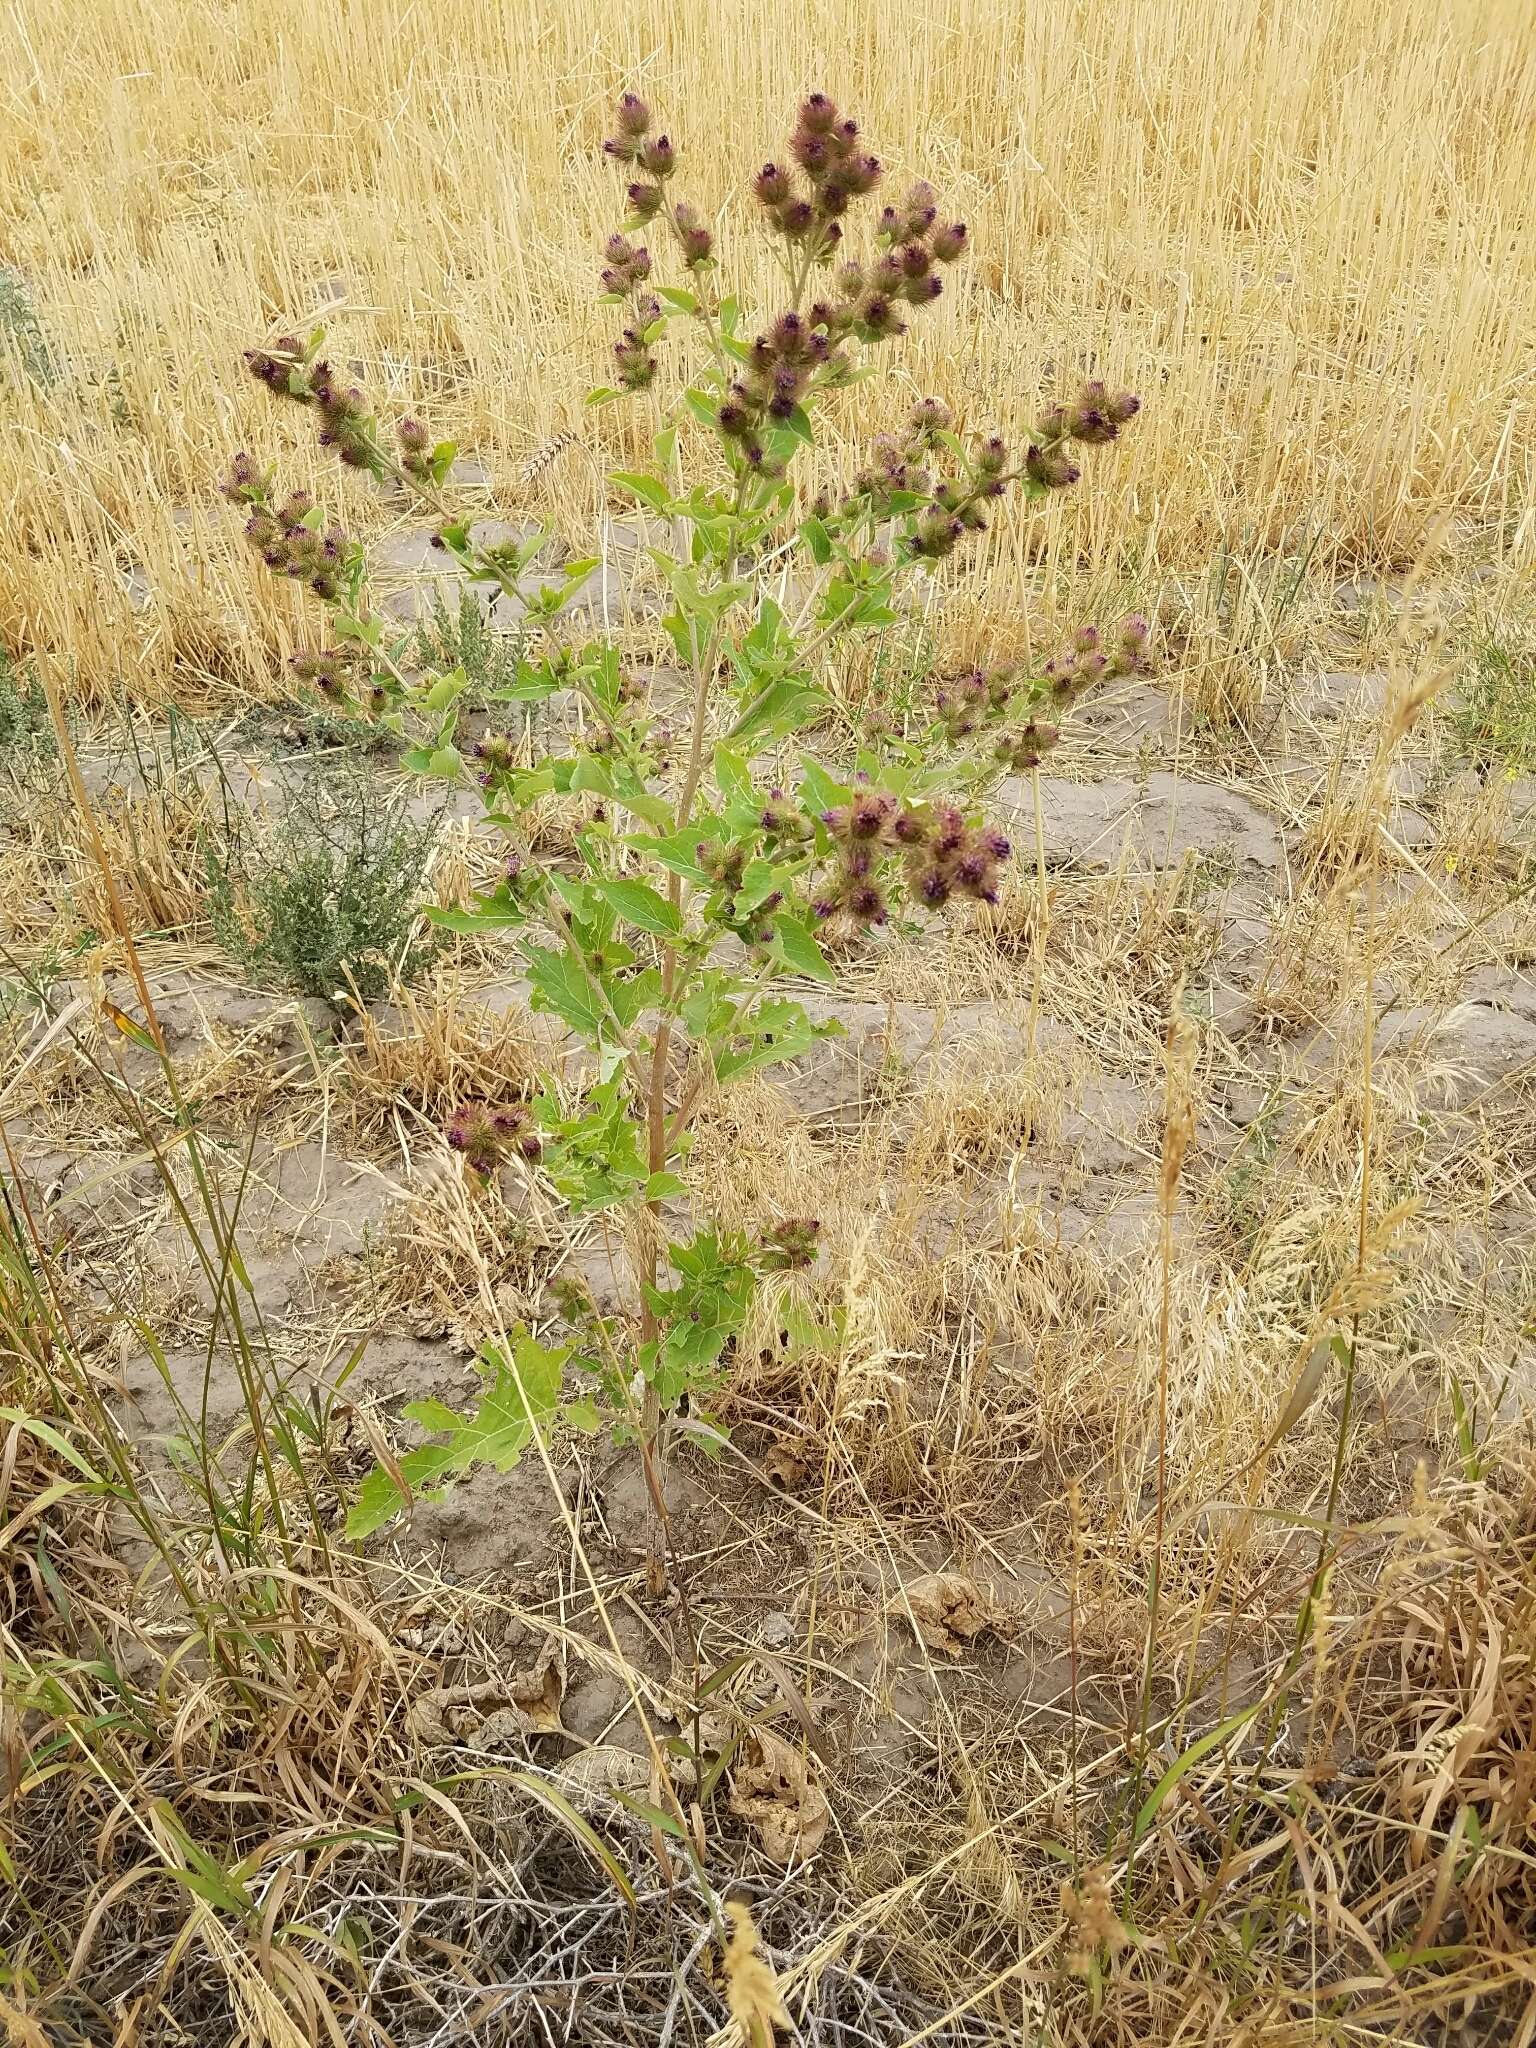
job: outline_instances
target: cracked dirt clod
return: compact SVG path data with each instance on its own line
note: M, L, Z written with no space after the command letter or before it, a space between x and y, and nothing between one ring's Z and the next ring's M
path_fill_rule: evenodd
M892 1602L890 1610L910 1621L922 1643L955 1659L986 1633L1002 1637L1012 1634L1011 1618L968 1575L957 1572L934 1572L908 1582Z
M529 1669L482 1681L432 1688L412 1703L406 1714L406 1731L431 1747L459 1744L478 1749L520 1748L531 1736L566 1733L560 1713L565 1683L558 1658L553 1652Z
M810 1475L810 1465L789 1439L778 1439L763 1456L761 1467L764 1478L772 1488L779 1491L794 1492L806 1482Z
M811 1858L821 1846L829 1819L829 1806L806 1762L790 1744L765 1729L752 1729L742 1739L730 1777L729 1809L753 1827L768 1858L783 1867Z

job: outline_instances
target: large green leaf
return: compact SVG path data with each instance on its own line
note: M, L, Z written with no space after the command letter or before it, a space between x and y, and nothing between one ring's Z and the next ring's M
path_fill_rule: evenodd
M1255 1718L1262 1702L1257 1702L1224 1720L1184 1751L1164 1773L1137 1813L1132 1826L1131 1841L1133 1847L1148 1830L1165 1800L1186 1774L1212 1753L1223 1746Z
M398 1459L399 1470L415 1495L484 1463L504 1472L517 1463L536 1426L545 1427L554 1417L572 1347L549 1351L524 1332L516 1336L510 1358L491 1347L481 1357L491 1377L479 1406L471 1415L461 1415L436 1400L412 1403L402 1411L405 1418L447 1437L446 1443L418 1446ZM404 1509L407 1501L393 1475L380 1465L366 1477L345 1523L348 1535L357 1539L371 1533Z
M703 1232L685 1244L673 1243L668 1248L669 1261L680 1276L678 1286L668 1290L645 1288L647 1302L664 1323L660 1345L644 1347L640 1364L666 1406L674 1406L683 1392L704 1378L743 1323L757 1280L740 1241L719 1239L713 1232Z
M504 908L466 910L450 907L426 906L425 914L430 922L442 928L465 935L516 928L525 925L528 917L520 906L510 904Z
M608 1020L606 1004L588 971L567 953L529 944L524 949L532 988L531 1005L537 1010L555 1012L580 1036L598 1041Z
M716 815L694 817L689 826L666 836L630 835L626 843L652 857L664 867L700 887L709 887L713 879L700 863L697 850L699 845L723 831L724 821Z
M666 484L660 479L642 472L617 471L612 473L610 480L653 509L665 513L670 506L671 496Z
M806 923L784 912L773 919L773 952L777 961L790 971L804 975L826 984L835 984L836 975Z
M790 999L771 999L760 1002L747 1017L737 1022L729 1042L715 1053L715 1073L724 1082L763 1067L802 1055L823 1039L839 1034L841 1027L835 1023L813 1024L801 1004Z
M661 938L675 938L681 934L683 926L680 911L648 884L637 879L621 877L592 877L589 885L628 923L640 930Z

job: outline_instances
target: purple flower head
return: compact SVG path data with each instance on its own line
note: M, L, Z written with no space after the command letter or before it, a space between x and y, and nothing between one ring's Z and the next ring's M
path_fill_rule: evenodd
M910 241L926 237L937 216L937 195L932 186L920 179L909 188L899 209L886 209L882 214L880 225L881 231L900 241Z
M851 914L860 922L867 925L877 925L883 923L887 916L887 906L885 898L879 887L872 882L865 882L856 887L849 896L848 905Z
M832 147L828 137L817 132L801 130L791 137L790 152L812 182L816 183L826 176L833 159Z
M802 1270L812 1265L816 1259L821 1226L818 1220L811 1218L791 1218L785 1220L766 1233L762 1241L763 1263L769 1270Z
M1067 415L1067 429L1072 439L1088 445L1102 445L1117 439L1118 427L1103 408L1085 397L1070 409Z
M219 488L222 495L234 503L253 502L263 494L264 480L247 451L239 451L231 458L227 472Z
M806 134L827 135L836 127L838 120L838 110L834 102L826 95L818 91L811 94L802 104L798 113L798 125Z
M998 477L1006 467L1008 454L1006 443L997 435L991 435L982 441L976 450L974 459L978 473L984 477Z
M790 197L791 189L789 176L781 167L771 161L763 165L755 177L753 188L756 197L765 207L774 208L780 206Z
M887 795L859 796L850 807L848 829L851 837L857 840L869 840L877 838L882 834L895 809L895 800Z
M952 854L963 845L966 831L963 817L959 810L952 805L943 805L937 812L935 820L934 852L942 858Z
M1047 452L1032 444L1026 453L1025 470L1030 480L1049 489L1066 487L1076 482L1081 472L1066 453L1054 448Z
M694 267L708 259L712 251L713 237L694 209L685 202L681 202L674 208L674 225L685 262L690 267Z

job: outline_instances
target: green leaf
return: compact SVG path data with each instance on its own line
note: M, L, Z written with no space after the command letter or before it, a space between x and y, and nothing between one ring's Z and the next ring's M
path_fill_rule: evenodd
M600 386L590 389L586 395L584 402L588 407L595 407L609 402L621 395L616 388Z
M616 1787L610 1789L610 1796L623 1808L659 1831L671 1837L681 1839L683 1834L682 1828L676 1819L654 1806L638 1799Z
M639 880L617 877L594 877L590 885L625 921L648 934L667 939L680 937L683 927L681 912L649 885Z
M427 772L439 778L456 778L462 770L462 760L457 748L450 743L439 747L430 754L427 764Z
M517 928L527 924L526 914L516 905L504 909L472 910L427 905L424 916L435 926L465 935Z
M776 960L790 971L804 975L826 984L836 984L836 973L825 957L807 924L787 913L782 913L773 919L773 952Z
M836 1023L813 1024L801 1004L790 999L771 998L760 1002L747 1016L734 1024L728 1041L714 1049L715 1072L720 1080L727 1081L771 1064L800 1056L820 1041L839 1034Z
M627 1031L633 1026L643 1009L660 1001L661 977L659 969L652 967L638 973L621 977L606 973L599 977L604 992L621 1027Z
M712 879L699 863L697 846L721 831L725 822L717 815L695 817L689 826L666 836L630 835L625 843L648 854L671 872L678 874L698 887L709 887Z
M608 1019L606 1007L590 974L566 953L528 944L524 949L532 988L531 1005L535 1010L555 1012L579 1035L593 1042L600 1039Z
M714 759L715 780L722 794L729 799L753 801L755 796L753 782L747 757L741 752L731 749L722 742L715 748Z
M815 517L809 517L800 525L800 534L817 565L822 567L833 558L833 546L831 537L823 521Z
M697 312L699 303L696 295L690 291L675 287L659 286L656 293L664 302L680 312L691 314Z
M588 1092L577 1115L562 1118L557 1104L546 1098L539 1100L540 1122L546 1139L541 1166L568 1202L580 1213L590 1213L633 1199L648 1179L648 1165L644 1153L645 1128L630 1112L625 1081L621 1075L612 1073Z
M515 1466L535 1428L547 1426L555 1414L571 1347L548 1351L525 1332L517 1333L510 1357L491 1346L481 1356L493 1376L475 1413L463 1417L437 1401L410 1404L403 1416L448 1437L446 1444L420 1446L397 1461L413 1492L486 1463L503 1472ZM370 1533L405 1507L404 1497L389 1470L379 1466L367 1476L347 1520L347 1533L355 1538Z
M466 685L466 677L462 668L455 668L442 673L420 699L423 709L433 713L439 713L451 707L463 692Z
M711 1232L703 1232L685 1244L673 1243L668 1246L669 1261L680 1276L679 1286L669 1290L643 1289L650 1308L663 1320L664 1332L659 1346L646 1346L641 1354L641 1367L667 1407L674 1406L682 1393L705 1374L741 1326L757 1282L742 1241L723 1241Z
M797 404L783 425L786 432L794 438L809 446L813 444L813 433L809 417L803 405Z
M47 1444L92 1483L101 1484L101 1477L84 1458L53 1425L22 1410L14 1407L0 1408L0 1419L16 1426Z
M627 490L635 497L659 512L666 513L670 510L671 496L665 484L657 478L643 472L618 471L612 473L610 481Z
M407 1504L392 1474L380 1464L366 1475L344 1525L347 1536L359 1540L377 1530L403 1511ZM447 1445L425 1445L404 1454L396 1462L414 1497L430 1491L451 1468L451 1453Z
M705 427L718 431L718 401L696 388L689 388L684 393L685 402L693 416Z
M674 814L666 800L647 790L630 769L619 763L612 767L589 756L583 756L571 764L565 788L605 796L653 826L665 826Z
M729 737L737 742L798 730L805 725L824 701L822 692L799 677L785 676L769 683L750 699L740 719L731 727Z
M544 701L565 687L563 679L551 672L547 665L536 667L526 663L519 663L516 681L506 687L484 693L487 702L531 703Z
M804 809L816 817L847 802L851 793L850 785L835 780L810 756L802 756L800 761L801 775L800 793Z

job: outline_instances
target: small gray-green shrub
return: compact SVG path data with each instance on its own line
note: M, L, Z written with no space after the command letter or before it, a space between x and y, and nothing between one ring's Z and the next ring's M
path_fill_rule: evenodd
M1484 629L1476 634L1452 714L1453 726L1462 749L1484 769L1500 766L1517 775L1536 769L1536 636Z
M40 320L30 291L23 277L11 267L0 264L0 364L10 354L24 373L38 383L53 384L59 373L56 359Z
M0 648L0 754L18 753L33 754L51 752L54 746L51 719L45 695L40 685L25 666L16 663Z
M435 944L434 934L416 928L438 822L416 820L358 764L345 762L328 773L314 771L292 778L278 822L266 829L242 828L224 844L205 848L211 922L218 941L250 973L278 978L302 993L344 1004L354 995L368 1001L420 966Z
M462 671L465 681L463 700L466 706L483 707L496 692L509 690L518 682L521 645L491 629L481 604L470 590L460 589L456 610L450 607L440 589L433 592L430 611L417 623L412 665L435 674L454 669Z

